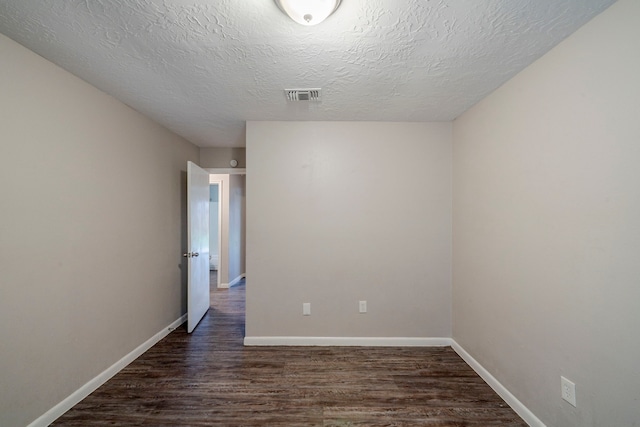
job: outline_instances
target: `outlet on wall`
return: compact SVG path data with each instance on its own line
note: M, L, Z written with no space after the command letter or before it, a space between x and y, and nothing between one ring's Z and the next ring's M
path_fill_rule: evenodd
M576 407L575 383L562 376L561 377L561 394L562 398L573 406Z
M311 312L310 303L303 303L303 315L308 316L312 313Z
M367 311L367 302L365 301L359 301L359 313L366 313Z

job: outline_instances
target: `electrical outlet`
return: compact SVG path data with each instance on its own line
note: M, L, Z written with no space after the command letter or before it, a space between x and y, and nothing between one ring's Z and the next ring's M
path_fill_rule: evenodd
M310 303L303 303L303 315L308 316L312 313L311 312Z
M575 383L562 376L561 377L561 397L573 406L576 407Z
M366 313L367 311L367 302L365 301L359 301L359 313Z

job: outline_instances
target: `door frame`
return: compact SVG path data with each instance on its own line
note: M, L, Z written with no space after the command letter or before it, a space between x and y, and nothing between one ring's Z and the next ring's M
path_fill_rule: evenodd
M214 179L211 175L246 175L246 168L204 168L204 170L208 172L210 176L209 183L219 183L219 228L218 232L219 244L219 262L217 278L217 288L221 288L222 283L221 278L222 277L221 270L223 267L223 262L225 271L229 272L229 264L228 253L223 254L222 249L222 236L224 232L222 228L222 218L226 202L223 196L224 181ZM245 237L245 245L246 243L246 235Z
M222 254L222 215L223 209L222 209L224 189L223 182L222 180L216 180L210 177L212 174L210 173L209 185L217 185L218 189L218 220L217 224L218 232L218 270L216 275L217 279L216 287L220 289L221 279L220 268L224 258L224 262L228 262L226 258Z

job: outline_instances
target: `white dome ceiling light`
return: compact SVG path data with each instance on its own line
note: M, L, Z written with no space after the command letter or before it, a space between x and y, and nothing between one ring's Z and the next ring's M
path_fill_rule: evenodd
M329 16L339 7L341 0L274 0L278 7L292 19L300 24L308 26L319 24Z

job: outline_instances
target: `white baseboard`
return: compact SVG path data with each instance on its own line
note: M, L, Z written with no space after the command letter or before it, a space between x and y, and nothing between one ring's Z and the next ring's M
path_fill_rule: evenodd
M442 347L451 345L451 338L437 337L432 338L404 337L301 337L281 336L261 337L244 337L244 346L377 346L392 347L396 346L401 347Z
M242 279L245 278L245 274L241 274L230 282L228 283L221 283L219 287L217 288L225 289L229 288L238 284L239 284Z
M444 337L427 338L405 337L293 337L289 336L255 337L248 336L244 338L244 346L373 346L424 347L435 347L450 346L510 407L531 427L546 427L544 423L538 418L488 371L453 339Z
M456 353L491 387L525 422L532 427L546 427L544 423L539 419L521 402L505 387L487 370L476 360L458 344L455 340L451 339L451 346Z
M46 427L110 379L120 371L187 320L187 314L185 314L178 319L165 328L164 328L128 354L94 378L92 379L59 403L28 425L28 427Z
M245 274L243 273L237 277L229 283L229 287L235 286L241 282L241 280L245 278Z
M544 423L538 418L488 371L453 339L444 337L306 337L275 336L271 337L244 337L244 346L368 346L389 347L393 346L404 347L438 347L451 346L458 355L531 427L546 427ZM28 425L28 427L46 427L94 391L179 326L187 320L187 314L185 314L160 331L94 378ZM237 279L236 284L245 276L243 275Z

